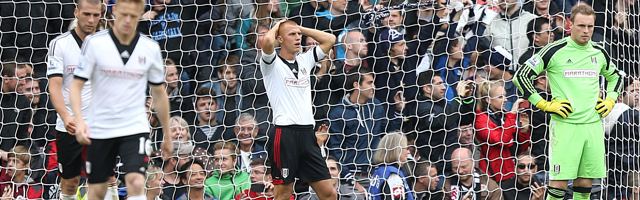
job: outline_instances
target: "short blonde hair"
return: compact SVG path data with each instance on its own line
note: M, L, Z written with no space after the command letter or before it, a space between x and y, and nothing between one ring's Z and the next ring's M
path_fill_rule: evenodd
M174 116L170 118L170 125L173 121L177 121L181 127L187 129L187 139L191 140L191 134L189 128L189 126L186 120L179 116Z
M582 4L577 4L579 5L575 5L571 10L570 20L573 24L576 15L579 14L585 15L588 16L593 16L595 21L596 15L592 7L588 5Z
M386 163L390 164L391 163L399 163L400 159L404 146L407 146L407 139L403 136L401 132L397 131L393 131L395 132L387 133L379 142L376 151L373 156L373 160L375 164Z
M232 142L222 142L222 141L214 144L213 148L213 152L220 150L227 149L231 151L232 153L231 155L234 160L236 159L237 155L241 154L240 153L240 150L238 149L236 144Z
M9 150L7 157L15 157L16 159L21 161L27 165L29 165L30 164L31 156L29 151L27 147L20 145Z
M152 183L158 176L161 176L162 172L160 168L157 166L153 165L149 165L147 168L145 175L146 181L145 180L146 185L148 185Z

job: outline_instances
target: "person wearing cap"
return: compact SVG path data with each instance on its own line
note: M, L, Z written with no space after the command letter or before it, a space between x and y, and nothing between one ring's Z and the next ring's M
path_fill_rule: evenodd
M472 87L466 87L471 81L465 81L458 85L458 93L461 95L453 101L447 107L447 101L444 96L446 87L440 74L432 70L428 70L421 73L418 78L418 86L420 87L422 95L417 97L417 103L412 102L408 108L408 112L413 112L409 121L404 123L405 126L414 130L418 133L416 140L416 144L420 155L434 164L440 174L444 174L445 163L443 162L453 149L450 147L458 142L455 134L447 134L448 130L454 129L460 123L469 124L473 122L473 111L475 102L473 98L473 91ZM466 115L460 115L460 113L469 113Z
M172 199L176 199L182 194L186 191L186 187L180 180L178 176L181 172L179 171L185 163L191 160L191 155L195 146L191 142L187 142L173 141L173 152L170 158L164 162L163 166L164 183L163 188L163 194L168 197Z
M380 34L379 41L377 48L382 51L383 57L377 58L373 70L376 74L374 82L376 86L375 97L382 103L393 103L395 96L406 97L415 97L418 90L415 86L416 84L417 76L414 71L416 66L411 64L404 65L405 56L408 50L404 38L404 34L394 29L386 29ZM387 116L393 117L395 112L398 112L393 106L384 104L387 110Z
M505 109L510 111L514 103L518 98L518 90L512 81L514 73L514 66L512 65L512 61L513 57L504 47L500 46L495 46L489 51L484 53L483 56L485 61L488 65L483 68L487 72L489 80L499 80L504 82L503 86L506 92L506 97L507 99Z

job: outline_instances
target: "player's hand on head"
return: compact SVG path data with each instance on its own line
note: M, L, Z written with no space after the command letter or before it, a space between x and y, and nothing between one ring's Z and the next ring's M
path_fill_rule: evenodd
M615 100L612 98L607 98L604 100L603 101L600 97L595 108L599 114L603 117L606 117L612 110L615 104Z
M551 101L547 101L543 99L541 99L535 106L540 109L544 111L560 115L563 118L567 118L573 111L573 109L570 104L569 100L564 100L556 101L558 100L554 99Z

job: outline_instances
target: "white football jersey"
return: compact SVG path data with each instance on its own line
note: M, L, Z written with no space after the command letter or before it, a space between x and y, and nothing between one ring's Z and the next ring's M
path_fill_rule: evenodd
M137 34L129 46L122 45L116 38L111 29L88 36L82 48L82 58L74 74L76 78L93 81L92 87L93 95L89 110L88 120L87 122L90 129L90 138L101 139L114 138L150 132L145 106L146 98L147 83L156 85L164 83L164 67L158 43L148 37Z
M315 125L315 121L313 117L311 93L311 89L310 74L313 68L320 59L324 58L325 54L322 49L316 46L306 52L296 55L294 61L290 62L277 55L275 51L269 55L263 53L260 63L261 70L263 74L265 86L274 115L274 124L283 126L288 125Z
M69 87L72 81L74 71L78 65L81 54L82 39L78 36L74 29L57 37L50 42L49 49L47 67L47 77L62 77L63 79L61 90L67 111L73 116L73 113L70 107L69 100ZM91 81L87 81L81 92L82 108L83 117L86 119L88 109L91 98ZM67 132L67 131L59 114L58 116L56 126L57 131Z

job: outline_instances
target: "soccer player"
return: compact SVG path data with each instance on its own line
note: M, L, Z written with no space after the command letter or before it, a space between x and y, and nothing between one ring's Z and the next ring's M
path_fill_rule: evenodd
M119 155L124 165L123 169L126 173L125 178L129 200L139 200L146 199L144 192L144 176L151 147L151 143L148 139L150 130L145 108L147 81L151 86L150 91L160 124L167 127L169 123L169 104L164 84L164 67L158 43L145 36L141 36L136 30L137 25L145 4L145 0L117 0L112 12L116 18L113 28L92 35L87 37L82 47L80 61L74 72L74 78L70 87L70 103L74 116L74 121L76 126L75 135L80 144L87 145L87 154L86 171L88 175L89 190L88 199L104 199L109 177L113 174L116 158ZM81 90L88 80L92 81L92 98L86 124L81 111ZM170 129L163 127L164 141L161 146L165 160L173 151L171 140Z
M270 132L267 144L268 157L272 162L272 174L275 187L274 195L276 200L284 200L289 199L293 192L293 182L297 176L302 183L308 183L316 192L320 200L336 199L336 190L332 188L329 171L319 149L313 128L315 123L312 110L312 105L310 81L310 74L313 68L329 51L333 46L335 39L334 35L316 30L302 27L292 21L280 20L264 37L262 43L263 50L260 66L264 79L266 91L274 113L273 122L275 126L275 131ZM320 44L301 54L302 35L310 36ZM276 55L274 48L277 42L281 47L279 55Z
M527 99L539 109L551 113L549 151L550 174L549 193L547 200L558 200L564 197L567 186L568 180L573 180L573 199L578 200L589 199L593 179L606 177L603 124L600 119L610 113L619 94L621 83L621 75L602 46L590 41L594 28L594 23L596 16L592 8L586 5L578 5L573 8L571 14L571 35L546 46L532 57L516 72L514 82ZM546 70L554 100L547 101L538 94L531 81ZM599 99L599 75L603 75L607 82L605 100Z
M78 143L75 137L75 124L69 102L69 87L73 79L74 70L78 66L82 43L87 36L95 33L100 19L102 5L100 0L80 0L77 7L74 12L78 25L73 29L68 32L57 37L51 41L49 47L47 75L49 79L49 90L52 104L57 111L58 115L56 126L56 139L58 154L59 169L61 176L61 200L67 200L76 199L76 194L80 179L81 169L84 162L82 154L84 147ZM85 116L87 116L87 109L89 105L91 96L91 83L87 82L83 88L81 93L82 105L81 109Z

